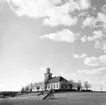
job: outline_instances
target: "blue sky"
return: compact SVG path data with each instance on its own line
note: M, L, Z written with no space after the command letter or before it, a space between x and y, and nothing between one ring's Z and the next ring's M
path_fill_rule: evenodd
M92 89L100 90L100 86L103 85L103 90L106 90L106 36L105 38L106 32L106 0L0 0L0 90L20 90L23 85L24 87L27 83L41 81L44 79L44 74L46 67L51 66L51 72L56 76L61 75L68 79L71 79L77 81L79 80L84 81L89 81L92 85Z

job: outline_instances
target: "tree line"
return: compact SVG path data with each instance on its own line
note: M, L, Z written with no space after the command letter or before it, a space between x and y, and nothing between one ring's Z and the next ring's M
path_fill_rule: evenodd
M91 89L91 84L87 81L83 81L85 82L80 81L80 80L76 82L74 80L70 80L67 82L63 82L61 85L61 89L65 89L64 88L71 91L71 90L74 91L90 91ZM40 82L36 83L31 83L23 87L22 86L21 93L25 93L32 92L33 89L36 89L37 91L41 90L41 89L43 86L43 82Z
M43 84L43 82L40 82L36 83L31 83L27 85L22 87L21 89L21 93L25 93L32 92L33 89L36 89L38 92L40 90Z
M70 90L81 91L89 91L91 88L91 84L87 81L81 82L80 80L76 82L74 80L70 80L67 82L62 84L62 88L65 88Z

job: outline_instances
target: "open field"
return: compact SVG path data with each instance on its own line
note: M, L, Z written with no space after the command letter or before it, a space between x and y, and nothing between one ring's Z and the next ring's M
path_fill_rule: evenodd
M34 95L34 93L21 96L16 96L18 97L0 99L0 105L106 105L106 93L94 92L71 92L69 93L59 93L55 94L55 99L43 100L42 101L43 96L37 97L35 93Z

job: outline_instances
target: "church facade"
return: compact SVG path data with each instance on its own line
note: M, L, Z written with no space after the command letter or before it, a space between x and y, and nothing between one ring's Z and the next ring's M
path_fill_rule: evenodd
M57 90L62 89L66 89L68 88L64 86L66 85L63 85L69 81L67 80L61 76L53 77L52 78L52 73L50 72L50 68L47 68L46 70L44 82L45 85L47 90L53 89Z

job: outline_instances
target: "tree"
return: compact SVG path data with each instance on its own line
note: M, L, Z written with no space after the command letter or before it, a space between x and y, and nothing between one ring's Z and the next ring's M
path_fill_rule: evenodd
M84 84L84 88L85 90L89 90L90 86L91 87L89 83L87 82L89 81L85 81Z
M36 88L39 92L40 87L41 86L37 86Z
M76 90L77 88L77 83L73 81L73 89Z
M33 86L34 88L33 83L30 83L29 85L30 89L30 92L32 92Z
M74 84L75 84L74 80L69 80L68 84L68 88L72 90L74 88Z
M80 91L82 90L82 84L80 80L79 80L76 85L77 86L77 90Z
M34 86L34 88L35 86L38 91L39 91L39 89L43 88L43 84L44 86L43 82L37 82L39 83L35 83Z
M25 91L27 94L30 90L30 87L28 86L25 87Z
M69 85L69 82L63 82L61 85L61 89L67 89Z
M25 91L24 87L22 87L21 92L21 93L25 93Z

